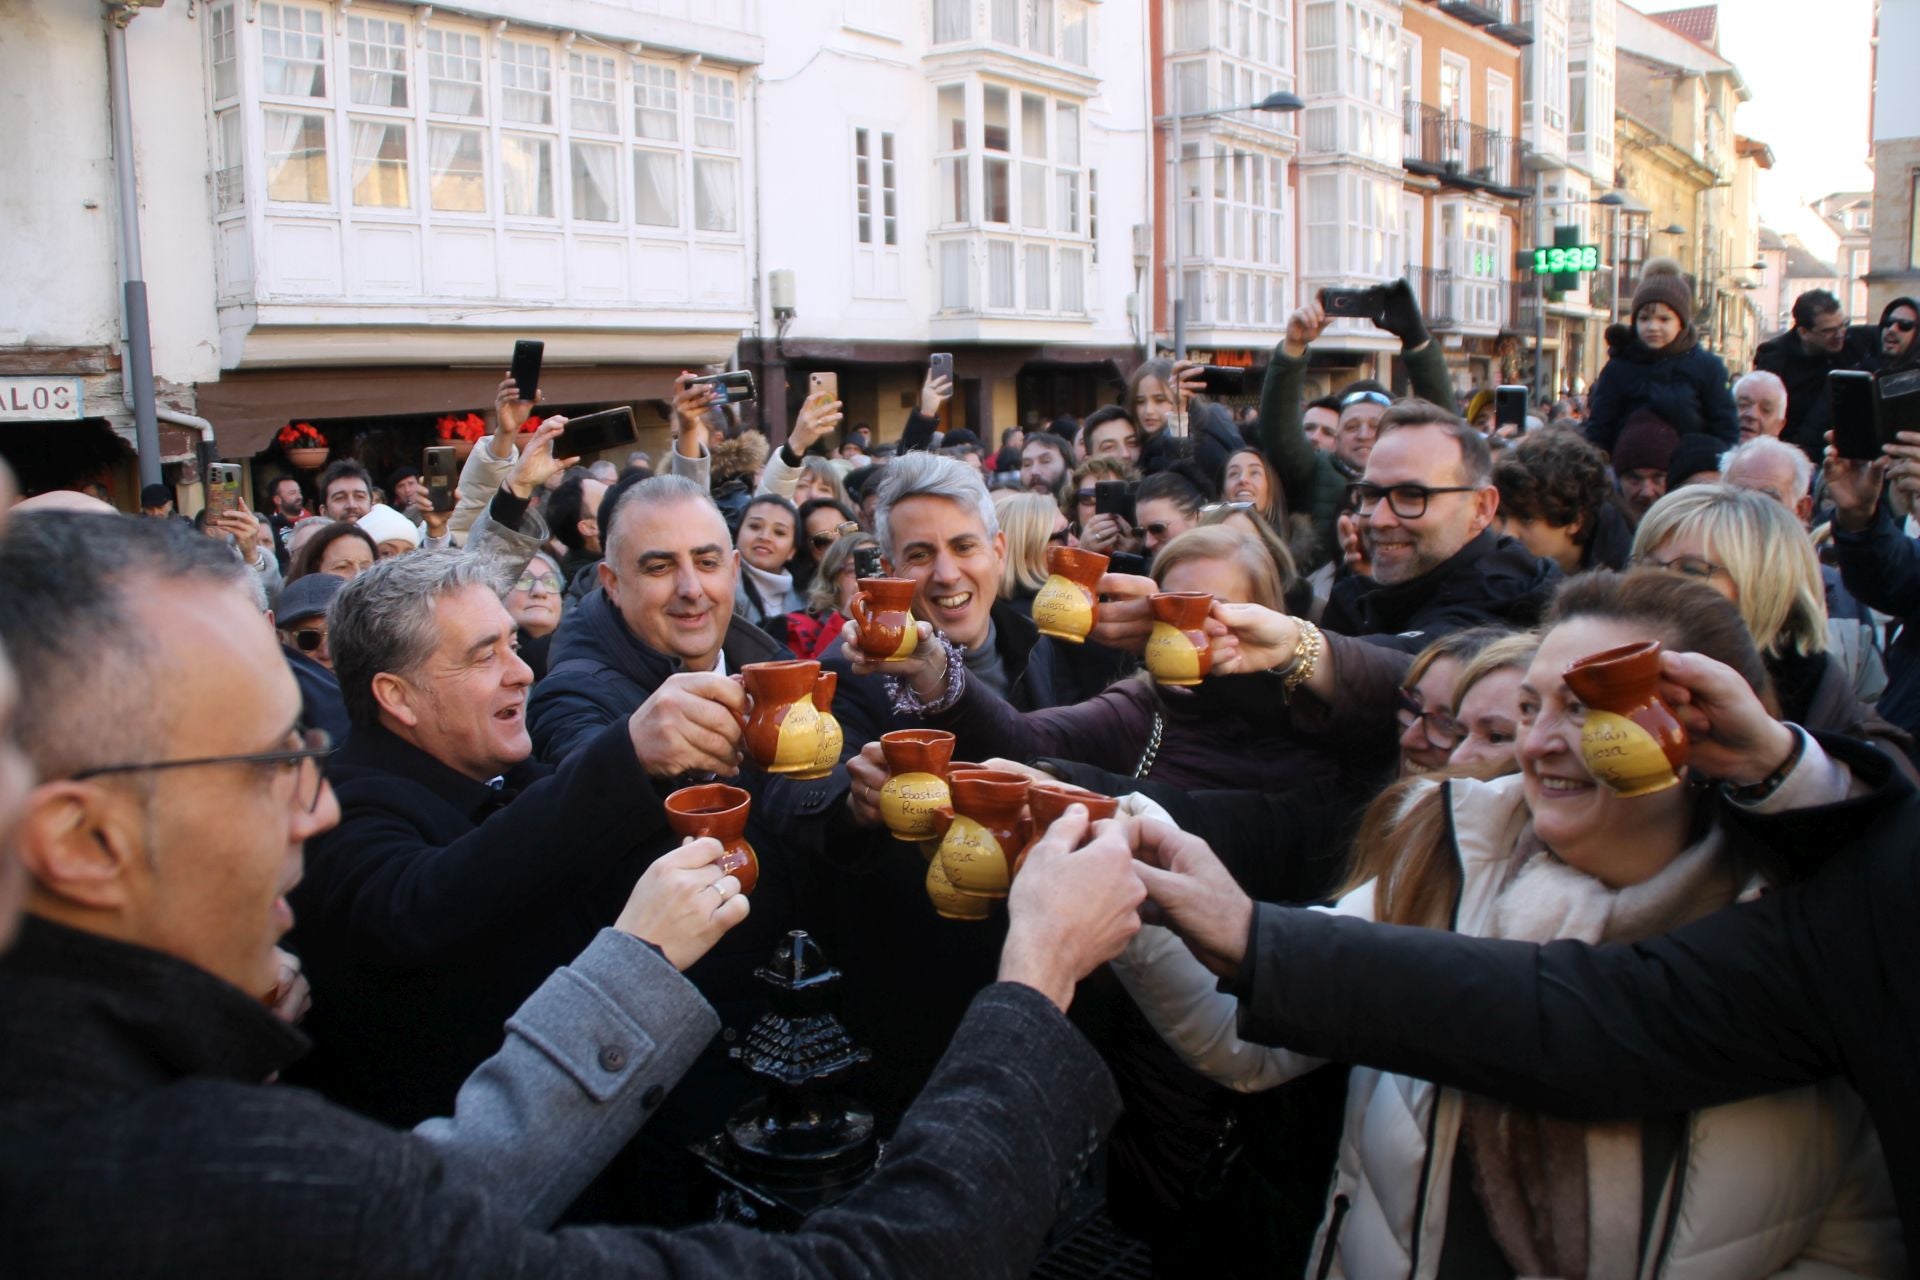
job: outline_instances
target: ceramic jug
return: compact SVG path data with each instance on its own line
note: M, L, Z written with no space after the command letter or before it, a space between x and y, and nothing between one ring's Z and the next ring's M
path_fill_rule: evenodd
M795 774L811 772L820 753L823 725L814 697L820 663L808 659L748 664L740 672L743 685L754 703L743 725L749 753L768 773Z
M883 661L899 661L911 655L917 644L917 628L910 610L915 588L913 580L888 578L862 578L857 580L858 590L851 600L849 609L858 629L859 647L868 655L878 657Z
M1118 806L1118 799L1065 784L1033 782L1029 790L1029 810L1032 822L1032 841L1037 842L1070 805L1079 804L1087 808L1090 824L1115 817ZM1013 870L1016 877L1024 864L1028 850L1023 850L1015 861Z
M1648 641L1599 652L1568 665L1562 675L1570 690L1587 706L1580 739L1583 758L1593 776L1625 798L1646 795L1677 785L1690 752L1685 732L1658 692L1661 643Z
M821 671L816 675L812 691L812 702L819 716L819 740L814 759L806 770L795 772L791 776L800 780L810 780L826 777L839 762L844 740L842 727L832 712L832 705L837 687L837 672Z
M743 893L751 893L757 883L759 868L758 857L744 835L752 798L746 790L720 783L710 783L678 789L666 798L664 806L670 828L681 837L713 837L722 843L723 853L717 864L724 873L735 876Z
M1032 616L1041 633L1076 644L1082 643L1091 631L1097 618L1099 581L1109 565L1109 556L1083 549L1049 546L1046 559L1049 576L1032 601Z
M1198 685L1211 669L1210 640L1203 627L1213 602L1210 593L1178 593L1156 593L1150 597L1150 606L1155 620L1146 647L1146 666L1159 683L1178 686Z
M951 799L949 805L935 811L935 822L942 836L936 861L943 865L946 878L959 891L992 898L1006 897L1016 860L1030 839L1032 825L1026 811L1030 779L1005 770L952 770L948 777Z
M895 839L908 842L932 840L939 833L935 820L935 811L951 803L947 776L955 741L953 734L944 730L910 729L882 734L880 741L890 775L880 792L879 805L884 823Z
M985 897L960 891L947 879L941 858L934 857L929 860L925 881L926 892L938 915L948 919L975 921L987 919L990 912L991 900Z

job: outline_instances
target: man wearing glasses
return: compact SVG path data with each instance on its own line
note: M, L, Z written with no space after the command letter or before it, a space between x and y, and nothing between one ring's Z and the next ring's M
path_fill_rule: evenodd
M1518 540L1500 535L1491 527L1499 503L1486 439L1449 411L1421 400L1402 401L1382 414L1363 478L1350 487L1351 502L1372 567L1372 577L1354 577L1335 583L1322 623L1328 630L1414 653L1442 634L1484 624L1531 626L1561 575L1554 563L1533 557Z
M1883 309L1880 321L1878 349L1869 367L1881 372L1908 369L1920 364L1920 344L1915 343L1916 329L1920 327L1920 302L1905 296L1893 298Z
M1100 1057L1063 1016L1077 979L1112 956L1138 928L1141 891L1124 838L1071 816L1033 849L1008 907L1012 923L1000 981L981 997L925 1102L897 1132L886 1162L858 1191L790 1236L711 1226L689 1234L550 1227L580 1187L640 1125L719 1025L711 1009L679 973L747 910L712 864L719 844L696 840L649 869L614 922L519 1009L451 1113L410 1133L392 1130L272 1079L310 1043L265 1007L306 843L336 822L340 809L318 766L329 744L297 723L298 695L231 559L185 529L109 515L52 512L21 518L0 546L0 633L23 673L18 689L0 658L0 947L12 937L17 870L27 872L28 915L0 964L0 1248L10 1274L646 1276L816 1274L1023 1274L1118 1107ZM551 830L523 852L537 859L569 835Z
M1761 344L1755 351L1754 368L1777 375L1786 386L1788 401L1786 420L1781 438L1801 449L1817 464L1823 456L1824 434L1830 427L1830 411L1826 384L1827 374L1833 370L1860 368L1871 352L1863 345L1850 339L1848 320L1837 297L1829 291L1815 289L1800 294L1792 304L1793 329Z
M1304 574L1333 559L1339 548L1335 521L1346 486L1361 478L1377 438L1381 417L1393 402L1384 385L1368 380L1350 384L1336 394L1336 420L1331 452L1316 446L1304 427L1302 400L1310 348L1332 321L1316 297L1289 316L1285 334L1271 355L1261 392L1259 441L1290 511L1310 513L1316 528L1315 563L1298 566ZM1409 285L1402 279L1377 288L1378 312L1366 318L1375 326L1399 338L1412 393L1450 413L1458 411L1443 351L1431 340Z

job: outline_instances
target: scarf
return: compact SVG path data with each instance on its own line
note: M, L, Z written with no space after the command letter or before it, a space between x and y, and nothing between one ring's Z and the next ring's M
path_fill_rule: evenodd
M742 559L740 565L747 598L759 612L762 619L780 616L798 609L792 604L793 580L791 572L772 573L758 568Z
M1631 1280L1638 1273L1643 1193L1642 1134L1639 1121L1586 1124L1530 1112L1469 1094L1464 1103L1461 1136L1491 1233L1518 1275L1573 1280ZM1714 827L1648 881L1616 890L1560 861L1540 844L1529 826L1517 846L1514 866L1494 908L1488 936L1540 943L1564 938L1595 943L1649 938L1710 913L1735 899L1742 884L1723 852L1723 836Z

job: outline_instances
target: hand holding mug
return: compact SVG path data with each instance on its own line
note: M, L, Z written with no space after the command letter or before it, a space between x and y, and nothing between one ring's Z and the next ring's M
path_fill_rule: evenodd
M1099 579L1098 590L1101 601L1093 630L1089 638L1093 643L1139 655L1144 652L1154 621L1150 601L1151 596L1160 590L1153 578L1138 575L1106 573Z
M638 759L651 777L671 778L690 773L735 774L739 769L744 733L741 722L748 708L748 698L742 686L714 672L682 672L669 676L629 718L629 733Z
M1690 764L1700 773L1738 785L1753 785L1766 779L1789 758L1797 746L1795 731L1771 716L1746 681L1729 666L1700 654L1664 651L1660 655L1660 694L1688 736Z
M614 927L655 946L675 968L683 971L702 957L724 933L747 917L750 903L732 874L723 874L717 865L724 854L720 841L709 837L688 840L679 848L656 858L637 882Z

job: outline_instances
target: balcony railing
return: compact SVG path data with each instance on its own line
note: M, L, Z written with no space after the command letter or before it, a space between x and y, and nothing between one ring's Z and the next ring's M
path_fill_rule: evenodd
M1441 269L1409 265L1404 272L1417 297L1422 315L1429 329L1438 332L1458 327L1454 304L1453 273Z
M1437 332L1465 329L1474 330L1503 327L1510 307L1505 283L1481 276L1460 275L1448 269L1416 266L1409 266L1403 273L1414 289L1428 327Z
M1523 195L1522 141L1459 118L1428 103L1407 102L1403 122L1403 165L1410 171L1437 176L1460 185L1490 190L1500 194Z

